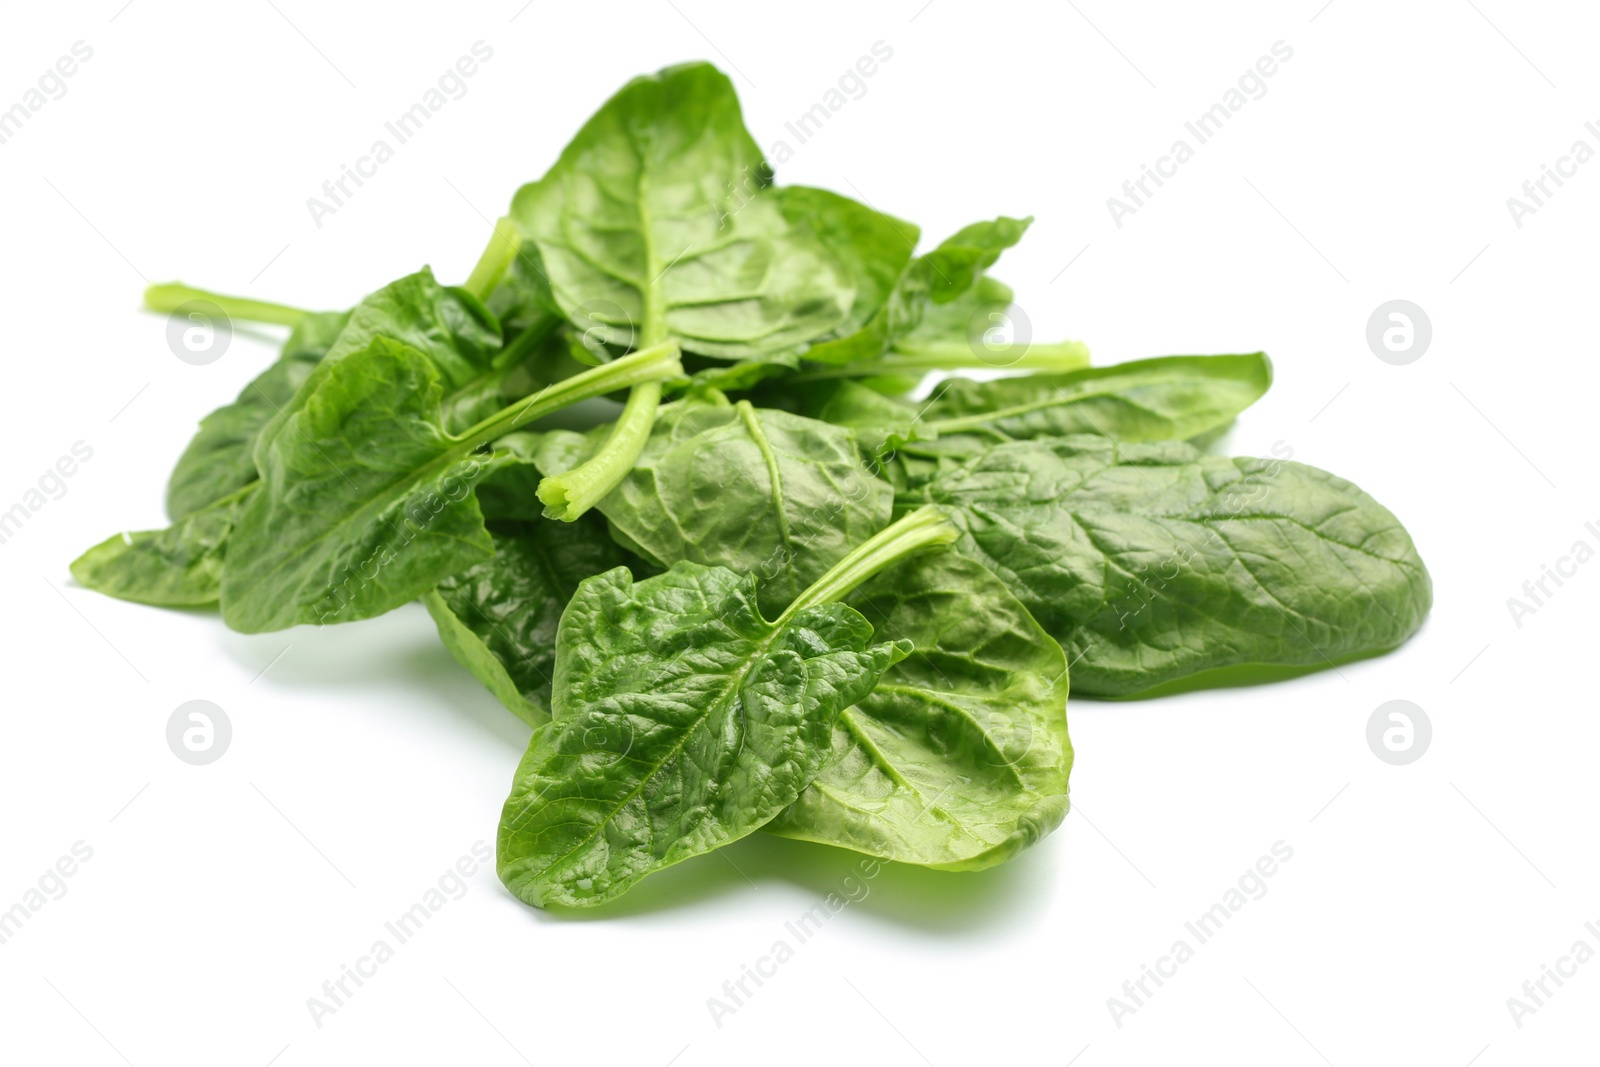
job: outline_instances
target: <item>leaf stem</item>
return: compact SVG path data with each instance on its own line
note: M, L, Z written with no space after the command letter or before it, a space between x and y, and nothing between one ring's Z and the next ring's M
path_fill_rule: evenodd
M153 284L146 289L144 296L145 305L148 310L170 314L186 303L196 300L205 300L219 307L230 319L283 325L293 327L311 312L302 309L280 304L224 295L188 286L178 282Z
M1090 357L1087 346L1080 342L1069 341L1050 344L1016 344L991 347L982 355L970 345L958 342L933 344L895 350L877 359L812 369L794 376L790 381L809 381L912 373L917 374L933 370L989 369L1065 372L1081 369L1089 365Z
M634 353L559 381L481 421L456 438L458 446L468 451L493 441L539 418L582 400L617 390L656 382L683 374L678 345L671 341Z
M599 502L632 470L650 435L661 396L660 381L652 381L635 386L631 391L624 410L615 423L605 443L590 459L565 473L543 478L536 489L537 497L545 504L544 517L570 522L575 521Z
M950 544L959 538L959 532L938 506L929 504L916 509L854 549L793 601L776 623L780 626L805 607L840 600L860 584L901 559L925 547Z
M660 378L633 386L623 411L604 444L592 457L570 471L542 479L536 491L548 518L574 522L607 495L633 469L650 436L661 401ZM646 238L646 269L653 277L641 289L643 320L638 338L643 346L660 346L668 334L660 279L671 264L658 270L653 242ZM639 201L644 233L650 233L649 217L645 212L645 199L642 194Z
M518 254L523 240L523 233L516 221L508 216L496 220L489 240L474 268L462 287L481 300L485 300L498 284Z

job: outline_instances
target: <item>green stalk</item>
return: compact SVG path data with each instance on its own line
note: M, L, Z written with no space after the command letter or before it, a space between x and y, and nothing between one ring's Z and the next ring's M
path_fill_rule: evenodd
M1051 344L1023 344L995 347L982 357L965 343L944 343L921 346L914 349L897 349L877 359L835 366L817 367L795 376L791 381L803 381L880 376L915 375L934 370L993 369L1045 372L1065 372L1082 369L1090 364L1088 347L1080 342L1060 342Z
M520 227L511 217L502 217L494 225L489 241L467 280L462 287L481 300L485 300L498 284L520 251L523 235Z
M567 472L542 479L536 491L537 496L546 505L545 516L570 522L575 521L611 492L634 467L648 440L661 400L659 380L634 387L622 413L602 447L585 462ZM653 283L640 289L643 303L639 342L646 346L660 344L667 336L662 290ZM647 252L647 269L656 280L672 265L657 270L653 251Z
M894 563L926 547L948 545L958 539L959 531L938 506L929 504L918 508L854 549L794 600L775 624L780 627L804 607L841 600L859 585Z
M570 522L576 520L599 502L631 471L650 435L661 396L661 382L653 381L633 387L622 413L616 421L605 443L592 459L565 473L543 478L536 489L537 496L545 506L544 517Z
M678 345L671 341L637 352L557 382L481 421L456 438L457 450L469 451L506 435L539 418L583 400L619 389L657 383L661 380L683 374Z
M205 300L219 307L230 319L290 326L296 326L310 311L275 303L219 294L174 282L150 285L145 291L144 300L147 309L170 314L186 303L196 300Z

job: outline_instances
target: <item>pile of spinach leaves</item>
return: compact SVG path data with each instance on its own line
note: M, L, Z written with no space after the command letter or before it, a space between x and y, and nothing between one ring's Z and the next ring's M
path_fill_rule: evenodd
M420 598L453 656L534 730L502 814L497 867L507 887L530 904L598 905L654 871L761 830L927 867L965 871L1000 863L1055 829L1066 813L1072 750L1064 719L1069 675L1078 693L1113 698L1242 668L1319 666L1396 647L1418 628L1431 603L1431 582L1410 538L1391 513L1348 481L1284 459L1223 458L1202 448L1270 386L1265 355L1176 356L1091 368L1083 345L997 342L985 329L1012 295L989 271L1030 221L1005 217L974 223L918 254L919 228L832 191L774 184L724 74L695 63L631 81L587 122L545 176L519 190L465 285L441 285L426 268L383 286L347 312L307 312L167 285L146 294L155 311L204 297L233 317L291 326L279 360L202 422L167 486L168 528L113 535L71 565L81 585L142 604L219 607L225 624L244 633L366 619ZM585 430L553 428L549 416L607 396L612 417ZM910 399L927 373L999 367L1007 376L943 377L923 399Z

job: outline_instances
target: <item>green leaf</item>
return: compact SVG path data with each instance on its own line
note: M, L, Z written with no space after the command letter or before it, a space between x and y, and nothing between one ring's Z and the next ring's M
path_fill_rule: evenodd
M175 520L194 513L257 480L252 451L257 435L278 410L288 403L347 322L350 313L308 313L289 335L278 361L247 385L235 401L214 411L202 420L200 428L179 459L168 483L166 504L168 515Z
M116 534L86 551L69 566L79 585L120 599L165 607L194 607L214 604L218 598L223 568L224 547L234 523L254 488L253 484L180 519L166 529Z
M872 628L857 612L838 604L813 605L775 624L764 620L757 609L754 582L724 569L681 563L663 575L635 583L623 568L584 581L562 617L558 638L553 721L536 730L503 811L499 839L499 874L512 893L532 905L590 906L614 898L647 874L752 833L795 799L815 775L827 753L830 731L839 710L866 694L899 650L893 645L868 646Z
M849 552L888 524L893 504L891 486L871 473L854 435L836 426L779 411L758 409L744 402L729 406L688 399L664 407L635 467L599 505L619 543L665 568L681 560L727 567L760 579L762 608L776 612ZM557 475L583 459L605 427L585 437L569 433L549 433L535 456L545 472Z
M866 339L865 328L886 305L910 263L920 231L916 225L879 212L852 199L825 190L801 186L789 186L773 190L789 223L816 239L831 252L854 284L854 299L846 318L811 346L806 358L833 361L877 355L869 341L866 349L855 351L852 346L862 342L845 342L851 337Z
M622 567L582 582L558 626L552 722L535 730L502 814L498 854L499 876L518 897L533 905L591 906L613 898L650 873L746 836L793 803L816 775L828 753L830 733L840 711L870 693L884 669L910 651L903 643L868 645L873 628L858 612L836 601L887 566L928 546L947 544L956 532L936 509L921 509L860 546L791 603L773 623L762 617L752 577L683 561L664 574L635 583Z
M782 836L836 845L890 860L950 870L976 870L1003 862L1052 831L1065 817L1072 750L1066 727L1067 667L1062 650L1000 581L979 564L951 552L912 559L881 574L846 601L874 623L877 639L909 640L916 650L884 673L873 693L841 713L833 730L831 759L803 795L764 829Z
M1062 374L1020 376L981 382L955 378L941 384L921 416L926 432L944 442L961 437L969 454L994 443L1082 433L1098 434L1129 442L1193 438L1228 424L1267 391L1272 379L1271 363L1262 352L1248 355L1176 356L1142 360Z
M996 262L1000 254L1018 241L1032 220L1003 217L968 225L924 255L911 260L895 284L888 297L863 327L848 335L812 345L805 353L807 360L836 365L876 362L901 341L914 333L935 305L955 301L978 283L983 271Z
M552 295L536 249L519 246L518 252L485 303L501 324L504 338L508 344L526 334L538 339L545 337L562 321Z
M494 442L494 451L504 460L477 483L476 493L484 518L492 524L498 521L531 523L541 521L543 506L535 493L542 476L534 465L534 457L546 435L524 431L505 435Z
M279 428L299 402L300 392L325 359L340 360L364 340L385 335L421 345L456 391L443 400L443 426L455 432L514 399L506 391L516 387L530 388L517 367L494 363L498 342L492 318L470 294L440 287L426 270L402 279L367 298L354 312L324 313L295 312L295 324L276 363L250 383L234 402L209 414L177 463L168 485L167 509L175 521L200 514L215 502L257 483L260 442ZM216 602L226 539L234 523L219 524L214 516L200 525L127 535L140 542L141 551L117 562L118 582L103 574L95 587L116 596L119 589L169 597L185 597L184 603ZM155 306L199 291L155 286L147 296ZM232 306L238 298L201 294ZM194 559L205 558L203 571L193 571ZM100 553L122 534L91 551ZM279 307L243 301L249 307Z
M609 344L633 347L675 338L685 350L725 359L746 359L790 349L832 329L844 319L855 297L849 279L819 242L789 224L777 198L762 192L769 180L760 151L744 127L737 97L728 78L707 64L676 66L629 82L584 125L545 177L519 190L510 211L538 251L557 306L570 321Z
M1207 457L1183 442L1124 444L1085 435L1001 445L934 479L923 497L953 507L964 532L958 549L996 573L1067 652L1076 693L1125 696L1207 670L1242 665L1324 665L1397 646L1419 627L1432 602L1431 581L1409 535L1393 515L1354 485L1321 470L1281 459Z
M442 374L434 358L407 344L378 335L363 350L324 360L300 391L292 412L257 456L262 482L233 530L221 592L224 622L241 632L263 632L302 623L344 622L378 615L431 590L439 581L489 558L494 550L472 489L478 480L513 456L479 450L533 420L584 398L681 373L674 345L643 351L560 382L484 421L460 436L448 434L441 421Z
M1032 340L1026 318L1013 305L1012 289L990 276L983 275L970 287L948 302L930 304L913 330L894 340L890 351L880 359L852 368L852 374L909 374L935 370L986 368L1013 371L1070 372L1088 366L1090 356L1086 345L1076 341L1044 342Z
M635 561L611 540L597 517L570 524L545 521L494 524L490 529L495 556L439 583L424 599L443 640L459 663L480 679L508 708L534 727L549 719L551 683L555 665L557 628L562 612L583 579Z
M1020 219L1001 216L995 219L969 224L918 260L910 282L925 288L930 300L936 304L952 301L978 283L982 273L994 264L1004 250L1014 246L1032 223L1032 216Z
M369 295L351 312L347 324L295 394L272 415L256 437L253 459L258 470L264 469L266 455L285 427L297 417L307 398L321 391L323 378L340 373L337 368L345 358L367 352L379 338L397 342L422 353L433 366L442 390L449 393L473 387L483 376L493 374L501 343L498 323L481 302L466 291L440 286L426 267Z
M852 429L872 455L884 457L885 472L901 490L923 484L942 470L954 468L999 443L1092 432L1126 441L1196 438L1224 427L1265 392L1271 381L1271 365L1264 354L1163 357L1056 375L1029 375L982 381L950 378L936 386L931 400L915 402L890 397L851 380L796 383L786 389L799 412Z

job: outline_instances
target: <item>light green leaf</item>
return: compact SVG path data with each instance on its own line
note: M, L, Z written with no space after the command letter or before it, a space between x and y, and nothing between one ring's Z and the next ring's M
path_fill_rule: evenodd
M1032 220L1003 217L968 225L925 254L910 261L885 300L862 327L847 335L813 344L805 353L807 360L836 365L856 364L873 365L899 342L913 334L936 305L955 301L978 283L983 271L994 264L1002 252L1018 242ZM839 373L861 373L858 367L847 367Z
M872 474L852 433L823 422L740 403L726 406L691 399L664 406L634 470L599 505L619 543L664 567L682 560L729 567L760 580L762 608L775 613L850 551L888 524L893 503L891 486ZM549 433L535 456L540 469L554 475L579 462L605 429L586 436L567 433Z
M256 436L278 410L287 404L338 335L349 317L349 313L308 313L292 331L277 362L248 384L235 401L212 412L201 421L200 429L180 457L167 485L167 515L176 520L193 513L257 480L252 451Z
M321 390L321 379L337 373L338 364L346 357L368 351L379 338L401 343L425 355L434 368L444 394L470 388L483 376L494 373L501 342L498 324L479 300L463 290L440 286L426 267L369 295L351 313L346 325L298 391L271 416L254 441L254 459L257 470L265 469L265 456L287 424L295 418L306 399Z
M116 534L86 551L69 566L78 584L113 597L151 605L171 607L196 607L217 603L223 568L224 546L241 510L254 489L253 483L220 500L187 515L165 529Z

